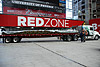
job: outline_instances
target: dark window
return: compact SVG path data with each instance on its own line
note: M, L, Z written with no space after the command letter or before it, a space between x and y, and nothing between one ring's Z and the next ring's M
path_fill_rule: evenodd
M93 30L93 27L90 27L90 30Z

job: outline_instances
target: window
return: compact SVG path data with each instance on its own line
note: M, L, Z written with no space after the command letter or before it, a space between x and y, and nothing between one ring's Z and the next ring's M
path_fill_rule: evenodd
M93 27L90 27L90 30L93 30Z

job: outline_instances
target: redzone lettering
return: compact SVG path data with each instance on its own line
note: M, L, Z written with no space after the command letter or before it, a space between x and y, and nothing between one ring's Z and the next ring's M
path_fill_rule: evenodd
M92 24L92 26L93 26L96 31L97 29L98 28L96 23Z
M34 17L30 17L18 16L18 26L27 26L40 27L69 27L69 23L68 22L69 20L55 19L50 18L46 18Z

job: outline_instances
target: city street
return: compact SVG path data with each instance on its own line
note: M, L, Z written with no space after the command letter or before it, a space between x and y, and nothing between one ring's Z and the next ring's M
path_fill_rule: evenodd
M86 40L86 42L85 43L81 43L80 39L79 41L74 41L68 42L60 40L59 41L56 37L52 37L50 38L31 38L27 39L29 38L21 39L23 40L19 43L0 43L0 67L100 67L100 39L98 40Z
M0 67L100 67L100 19L100 0L0 0ZM85 39L87 39L86 41L85 43Z

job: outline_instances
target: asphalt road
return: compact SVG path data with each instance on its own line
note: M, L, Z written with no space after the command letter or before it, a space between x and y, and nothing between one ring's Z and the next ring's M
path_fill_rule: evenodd
M81 43L80 40L78 41L65 42L64 40L64 42L57 39L58 38L52 37L54 38L35 38L31 39L25 38L27 39L22 39L22 42L18 43L3 43L5 44L0 43L0 67L100 67L100 40L88 40L84 43Z

